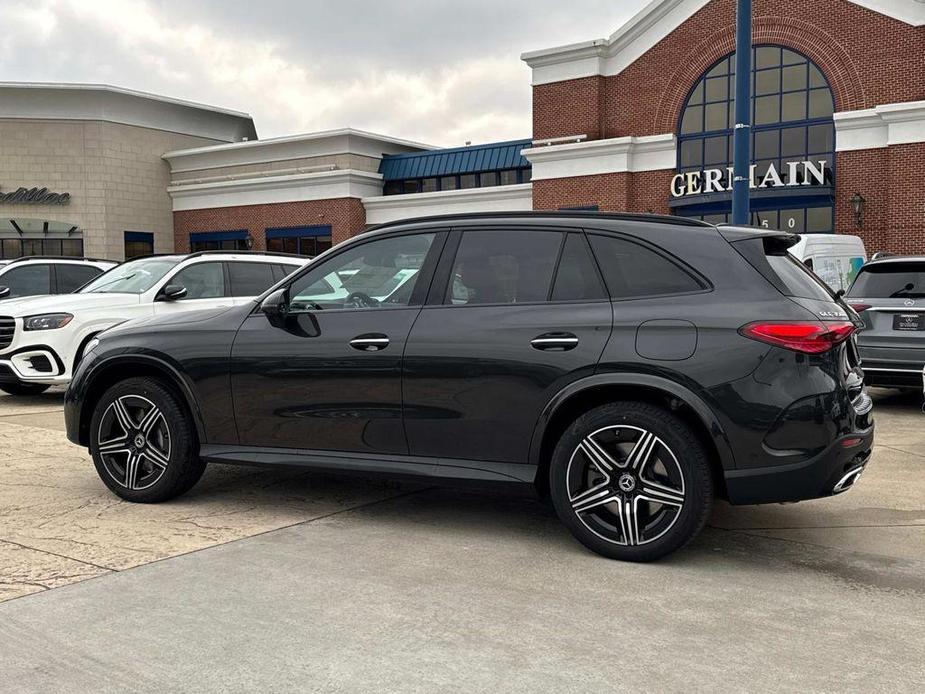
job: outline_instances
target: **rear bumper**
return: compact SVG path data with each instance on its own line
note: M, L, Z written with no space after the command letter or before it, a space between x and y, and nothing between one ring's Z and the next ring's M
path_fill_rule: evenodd
M789 465L759 468L730 470L725 472L725 482L730 503L738 505L789 502L825 497L845 491L852 486L869 461L874 441L874 427L872 423L868 429L840 437L822 452L809 460ZM861 440L847 447L855 439Z
M861 343L859 348L866 384L874 386L923 388L922 372L925 365L925 348L891 348L871 346L867 346Z

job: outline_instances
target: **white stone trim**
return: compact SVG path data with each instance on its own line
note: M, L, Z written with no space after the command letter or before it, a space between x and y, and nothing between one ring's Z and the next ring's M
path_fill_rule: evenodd
M417 217L427 217L447 214L481 212L518 211L532 210L532 183L512 185L400 195L380 196L364 198L362 202L366 210L366 220L368 224L376 224Z
M676 137L671 133L651 136L636 137L632 136L526 149L521 153L532 163L532 180L543 180L602 174L672 169L676 168Z
M353 170L336 170L311 173L293 174L281 176L260 176L244 179L190 184L170 185L167 190L173 202L173 211L291 202L345 198L362 198L382 194L382 175L375 173Z
M619 74L710 2L710 0L653 0L606 39L600 39L523 53L520 58L532 68L532 85L538 85L598 75L609 76ZM904 22L915 27L925 25L925 4L919 0L847 0L855 4Z
M834 113L836 151L850 151L886 147L892 145L925 142L925 101L916 101L882 105L869 109Z
M925 25L925 4L920 0L847 0L855 4L885 15L916 27Z
M523 53L521 59L533 69L532 84L536 85L597 75L617 75L667 36L691 16L705 6L711 0L653 0L608 38Z
M396 154L434 149L428 145L349 128L242 142L215 145L168 152L162 156L170 165L172 173L185 173L210 169L345 154L353 154L379 159L385 154Z

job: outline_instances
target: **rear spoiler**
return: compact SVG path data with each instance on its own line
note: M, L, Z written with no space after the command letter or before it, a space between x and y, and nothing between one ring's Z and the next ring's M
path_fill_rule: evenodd
M721 225L716 228L728 243L736 243L756 239L760 239L764 248L767 253L775 254L782 253L799 242L801 238L800 235L787 232L753 227L737 227Z

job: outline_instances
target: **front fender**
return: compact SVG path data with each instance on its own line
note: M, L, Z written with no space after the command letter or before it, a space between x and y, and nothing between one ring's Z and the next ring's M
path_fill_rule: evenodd
M86 446L85 434L96 399L110 384L100 380L115 372L136 371L140 374L154 370L169 380L185 400L193 419L199 442L207 441L202 412L192 384L177 365L169 357L152 351L135 349L128 353L118 350L98 355L92 352L82 360L65 395L65 413L69 440Z
M636 386L658 391L678 399L691 408L707 430L719 454L722 467L726 470L735 469L735 459L725 430L711 408L703 398L686 386L670 379L653 374L612 372L595 374L570 383L551 398L538 419L532 437L530 447L530 464L540 465L542 444L548 426L560 409L572 398L592 389L609 386Z

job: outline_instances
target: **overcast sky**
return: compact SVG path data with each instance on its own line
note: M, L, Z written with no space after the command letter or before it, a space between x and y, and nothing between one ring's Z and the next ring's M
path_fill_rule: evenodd
M518 58L525 51L608 36L646 3L639 0L235 0L0 0L0 81L101 82L244 111L253 115L260 138L349 126L443 146L530 137L530 71Z

